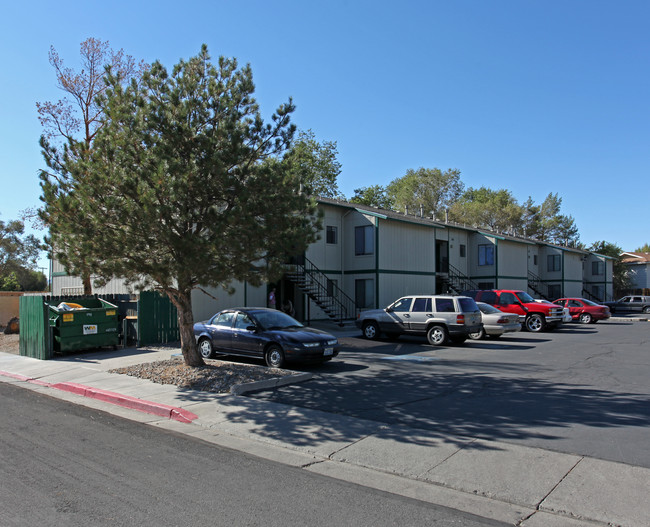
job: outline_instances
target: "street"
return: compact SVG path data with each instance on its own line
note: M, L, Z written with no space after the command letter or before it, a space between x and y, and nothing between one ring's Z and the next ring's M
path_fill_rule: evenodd
M329 478L220 447L56 399L5 383L0 383L0 440L3 449L0 470L0 516L3 526L113 526L224 525L305 526L360 525L485 526L502 524L468 514Z
M497 340L469 341L460 346L431 347L422 339L403 337L396 341L370 341L359 338L342 338L342 353L331 363L305 370L316 373L312 381L249 395L256 398L425 430L431 436L479 437L641 466L650 467L650 387L647 382L650 371L650 322L607 321L588 325L566 324L556 331L541 333L513 333Z

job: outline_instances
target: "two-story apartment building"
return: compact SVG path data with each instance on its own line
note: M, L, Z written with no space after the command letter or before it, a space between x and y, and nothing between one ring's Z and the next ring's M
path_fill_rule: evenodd
M323 228L320 239L308 247L305 255L298 255L287 267L287 274L273 284L258 288L246 283L233 283L233 295L219 289L209 291L212 297L197 291L193 294L194 315L197 320L208 317L219 309L241 305L265 305L269 287L276 287L280 306L290 299L298 319L355 318L357 310L384 306L403 295L423 293L459 293L464 289L514 288L526 290L534 296L552 299L564 296L587 297L600 300L612 293L612 259L582 250L435 220L421 215L385 210L321 197L319 206L323 213ZM67 276L54 261L52 277L53 293L64 294L81 285L79 279ZM98 292L125 292L121 280L115 280Z

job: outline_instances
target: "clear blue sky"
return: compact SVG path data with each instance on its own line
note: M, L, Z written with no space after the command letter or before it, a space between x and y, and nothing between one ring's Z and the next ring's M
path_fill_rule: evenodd
M229 0L73 2L38 1L5 3L0 30L3 75L0 84L0 220L16 219L22 209L39 205L38 169L44 167L38 145L40 129L34 102L61 98L47 54L52 44L69 66L78 68L79 44L89 36L109 41L111 46L150 63L157 59L170 68L180 59L195 55L205 42L214 58L222 54L252 65L259 103L266 118L291 95L297 107L293 120L301 129L312 129L318 140L336 141L343 169L338 186L348 198L360 187L388 183L412 168L458 168L465 186L509 189L521 203L530 196L540 204L550 191L562 196L562 213L574 215L583 244L605 239L630 251L650 240L650 224L647 211L650 187L650 2L643 0L606 1L592 0L317 1Z

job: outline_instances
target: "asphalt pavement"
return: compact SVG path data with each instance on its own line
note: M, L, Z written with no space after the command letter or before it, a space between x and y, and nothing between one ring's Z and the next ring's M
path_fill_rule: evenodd
M423 430L250 398L243 396L248 390L258 390L265 385L241 386L230 395L189 390L124 375L108 373L110 369L171 358L177 349L154 350L128 348L111 352L97 352L45 361L0 352L0 380L157 427L192 436L213 444L245 452L338 479L467 512L513 525L537 527L605 525L646 526L650 524L650 468L480 438L426 434ZM358 330L342 329L331 326L329 330L341 336L358 335ZM287 382L302 382L310 376L298 373Z

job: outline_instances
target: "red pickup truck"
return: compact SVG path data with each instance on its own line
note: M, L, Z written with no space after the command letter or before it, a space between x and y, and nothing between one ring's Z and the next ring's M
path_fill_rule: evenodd
M554 329L562 322L563 314L563 308L556 305L536 302L534 298L524 291L518 290L502 290L477 290L465 291L461 294L473 298L478 302L489 304L505 312L518 314L524 328L531 332L538 332L548 329Z

